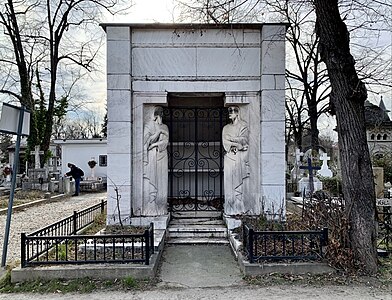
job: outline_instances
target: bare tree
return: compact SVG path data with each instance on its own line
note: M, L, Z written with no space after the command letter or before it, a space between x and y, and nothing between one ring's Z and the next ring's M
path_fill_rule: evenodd
M75 77L71 74L77 74L76 78L81 78L83 73L90 72L96 69L96 58L98 50L102 43L102 35L97 35L96 28L103 11L115 13L114 8L123 0L78 0L62 1L40 0L23 0L17 1L7 0L2 7L0 14L1 25L6 29L6 37L12 44L13 55L1 60L2 66L8 66L8 72L3 76L1 93L10 95L32 111L32 129L36 132L40 130L41 134L32 134L29 140L31 146L40 145L42 150L48 155L50 141L54 119L59 106L69 101L69 91L75 83ZM41 115L45 121L38 126L35 113L37 105L41 105ZM65 82L62 86L66 92L59 90L59 79L61 75ZM37 96L40 100L36 103L34 98L34 85L38 86ZM2 45L6 45L7 41L1 41ZM20 81L20 89L15 85Z
M377 270L376 231L375 200L375 191L369 152L367 144L364 111L364 104L367 97L367 92L364 84L359 78L355 66L355 62L350 50L349 32L340 15L337 0L314 0L317 18L316 28L319 38L321 56L327 67L331 84L330 100L335 108L336 113L343 184L343 192L346 203L346 215L349 221L349 235L351 249L355 256L356 261L360 263L366 272L374 274Z

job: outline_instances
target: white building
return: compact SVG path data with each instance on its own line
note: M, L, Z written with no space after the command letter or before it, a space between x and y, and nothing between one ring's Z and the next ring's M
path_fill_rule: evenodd
M84 171L85 177L89 177L91 174L91 170L88 164L89 161L94 160L97 162L96 166L94 168L95 177L107 178L107 140L101 138L99 139L90 139L70 140L66 139L62 140L54 140L53 143L60 146L61 156L61 171L60 176L64 174L70 170L67 166L68 163L73 163Z

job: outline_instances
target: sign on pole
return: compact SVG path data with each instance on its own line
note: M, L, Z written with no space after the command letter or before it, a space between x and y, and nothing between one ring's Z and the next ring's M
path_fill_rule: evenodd
M4 239L3 248L3 252L2 256L1 267L5 267L6 263L7 252L9 237L11 219L13 202L15 190L16 180L16 174L18 169L19 155L21 136L24 135L29 135L30 127L30 112L26 111L25 107L19 107L4 103L3 105L0 122L0 132L11 134L16 134L17 138L15 150L15 156L12 175L11 184L10 195L8 205L7 215Z
M0 131L4 133L18 134L18 128L20 112L22 108L5 103L3 103L0 122ZM23 136L28 136L30 132L30 112L24 110L23 118L23 122L21 134Z

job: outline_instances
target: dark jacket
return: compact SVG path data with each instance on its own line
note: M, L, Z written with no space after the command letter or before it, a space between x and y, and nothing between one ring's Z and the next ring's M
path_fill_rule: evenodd
M74 165L72 165L70 171L66 173L67 176L71 176L75 179L78 179L85 175L84 174L83 170L82 170L76 166Z

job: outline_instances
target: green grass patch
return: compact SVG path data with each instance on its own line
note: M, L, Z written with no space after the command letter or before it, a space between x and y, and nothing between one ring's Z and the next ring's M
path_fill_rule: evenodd
M39 280L16 283L11 283L11 277L9 271L6 276L0 283L0 293L39 293L43 294L54 293L90 293L99 290L140 290L144 290L152 288L155 284L155 280L137 280L130 276L122 279L106 280L99 280L87 278L83 278L72 280Z

